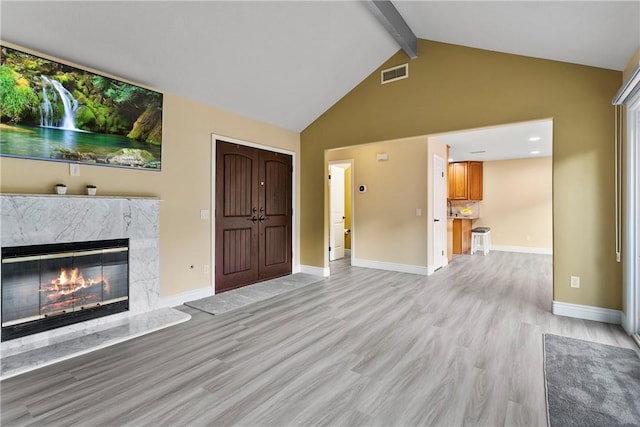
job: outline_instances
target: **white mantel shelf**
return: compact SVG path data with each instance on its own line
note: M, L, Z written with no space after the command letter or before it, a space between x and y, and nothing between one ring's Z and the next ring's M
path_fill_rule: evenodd
M0 193L0 196L21 197L44 197L67 198L75 198L98 199L103 199L126 200L155 200L160 202L164 201L158 197L142 196L117 196L107 195L103 196L99 195L92 196L81 194L67 194L63 195L55 194L31 194L9 193Z

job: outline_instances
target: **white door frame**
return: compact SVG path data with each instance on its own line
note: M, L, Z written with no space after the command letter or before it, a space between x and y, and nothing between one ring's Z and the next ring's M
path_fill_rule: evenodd
M622 325L627 333L631 334L640 346L640 273L639 269L640 229L637 224L640 219L640 198L637 193L640 188L640 91L626 103L627 111L627 134L625 154L627 171L625 179L626 187L626 204L625 209L626 217L623 230L626 237L623 255L624 268L623 273L623 291L625 295L625 304Z
M342 160L332 160L327 163L329 169L334 165L347 165L351 170L351 183L350 181L351 193L350 203L351 209L351 224L345 224L345 228L351 229L351 248L349 251L350 255L349 257L351 261L354 259L356 246L355 245L355 222L354 185L355 179L354 181L355 172L353 159L346 159ZM330 192L329 195L328 201L329 205L329 223L331 215L330 212L331 208L330 203ZM328 181L327 186L329 192L331 191L330 184ZM326 250L326 259L329 260L329 254ZM330 236L327 236L327 242L329 242ZM329 224L329 232L330 234L331 224Z
M215 220L216 181L216 170L217 158L216 141L220 140L231 143L260 149L268 151L286 154L292 156L292 181L291 186L293 214L291 219L292 225L291 234L292 232L292 273L300 272L300 267L299 262L295 257L297 246L298 245L297 238L296 215L298 215L296 190L297 162L295 151L274 147L217 134L211 134L212 149L211 152L211 202L209 218L211 237L211 255L209 272L211 280L212 294L215 294L215 246L216 241L215 231L216 229Z
M433 154L432 163L432 175L433 183L431 191L432 197L431 204L433 222L431 222L430 231L433 237L432 242L433 248L433 271L448 265L447 250L447 206L446 201L447 193L446 182L447 162L442 157L437 154ZM436 172L436 162L442 162L442 170L444 182L435 176ZM436 237L436 229L444 230L440 238L444 245L442 248L437 248L436 245L438 241ZM436 202L436 185L443 185L440 194L442 196L441 205ZM442 255L437 255L438 250L446 252ZM435 261L440 258L440 263ZM439 224L435 223L437 219ZM440 212L436 211L440 208Z

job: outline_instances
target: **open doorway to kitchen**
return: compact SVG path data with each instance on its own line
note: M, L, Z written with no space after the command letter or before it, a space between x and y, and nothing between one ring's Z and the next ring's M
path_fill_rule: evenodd
M452 257L458 255L468 255L472 252L471 230L481 227L490 228L490 251L499 251L541 254L552 254L553 242L552 159L553 119L540 120L476 129L431 136L430 140L437 140L449 146L447 207L449 220L454 222Z

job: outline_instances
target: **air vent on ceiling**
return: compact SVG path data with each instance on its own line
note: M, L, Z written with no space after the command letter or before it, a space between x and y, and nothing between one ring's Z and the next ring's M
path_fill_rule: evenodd
M408 78L408 63L402 65L387 69L381 71L381 84L383 84L395 81L402 79Z

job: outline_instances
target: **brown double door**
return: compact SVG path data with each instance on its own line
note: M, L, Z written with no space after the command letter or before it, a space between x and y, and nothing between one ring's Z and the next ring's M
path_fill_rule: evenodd
M218 140L216 144L216 200L215 285L216 293L222 292L274 277L290 274L292 270L292 199L291 195L292 175L292 156L225 142Z

